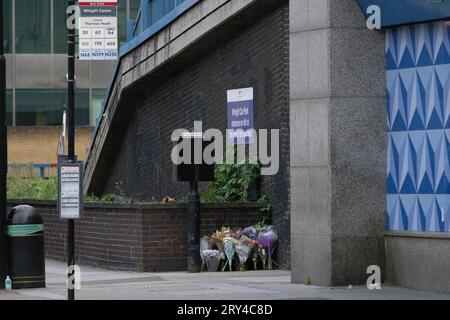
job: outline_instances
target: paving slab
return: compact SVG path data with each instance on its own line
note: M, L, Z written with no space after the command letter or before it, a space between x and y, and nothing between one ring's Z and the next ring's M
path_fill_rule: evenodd
M392 300L417 299L450 300L450 294L444 294L412 290L388 285L383 285L381 290L370 290L363 286L339 287L323 287L292 284L290 271L281 270L267 271L226 272L191 274L184 272L154 273L145 273L118 271L113 271L81 265L81 289L76 291L76 299L81 300L283 300L309 300L313 299L324 300ZM47 287L40 289L28 289L8 291L0 290L0 300L66 300L66 268L65 263L47 260L46 267Z

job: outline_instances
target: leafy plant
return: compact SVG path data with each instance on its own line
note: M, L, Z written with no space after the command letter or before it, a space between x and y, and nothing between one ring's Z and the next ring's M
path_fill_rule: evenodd
M248 201L249 197L249 192L254 185L255 185L260 174L260 166L257 164L250 164L223 164L216 167L215 172L215 181L209 183L202 197L202 202L221 202L244 201Z
M29 178L25 178L15 175L7 175L7 199L45 200L56 200L57 191L57 180L55 177L45 178L35 177Z
M13 173L7 175L7 198L14 200L56 200L57 196L57 178L55 177L44 178L38 177L26 177ZM90 202L111 202L115 201L114 195L110 194L105 194L104 196L98 197L91 195L84 196L84 200Z
M256 225L257 229L259 227L261 228L271 223L272 206L270 198L265 195L258 199L258 203L260 204L261 208L260 210L262 214L262 220Z
M206 189L201 198L202 202L223 202L246 201L250 201L250 191L257 183L260 173L260 164L252 164L247 161L245 163L237 164L224 164L220 165L215 168L215 181L208 183ZM262 219L257 223L256 227L260 229L271 223L272 206L270 198L265 195L258 199L258 202L261 206Z
M104 202L102 203L109 202L114 202L114 195L110 194L106 194L100 197L93 195L88 195L84 196L84 200L87 202Z

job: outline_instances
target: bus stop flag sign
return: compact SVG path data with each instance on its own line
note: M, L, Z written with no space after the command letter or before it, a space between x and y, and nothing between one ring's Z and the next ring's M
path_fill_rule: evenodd
M58 167L58 177L59 181L58 186L58 208L61 219L80 219L82 214L83 201L81 192L82 188L83 166L81 162L73 164L69 163L60 163Z
M118 38L117 7L118 1L79 1L80 8L79 27L79 60L118 60Z

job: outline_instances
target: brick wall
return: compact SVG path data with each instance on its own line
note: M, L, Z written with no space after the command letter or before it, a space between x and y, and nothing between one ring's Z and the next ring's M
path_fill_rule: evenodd
M203 129L216 128L225 131L227 124L226 91L233 88L254 87L255 92L254 111L256 129L280 129L280 169L278 175L265 177L261 180L260 193L269 195L273 204L273 223L280 236L280 250L278 258L282 267L290 267L289 178L289 33L288 2L283 2L277 9L255 21L249 27L231 35L217 47L213 47L207 54L198 57L197 62L156 87L143 84L134 92L132 102L135 106L123 106L135 111L123 136L123 143L117 145L111 171L105 175L104 192L117 193L117 183L121 184L121 191L141 201L159 200L168 195L178 198L184 197L187 193L187 184L178 183L174 177L170 156L172 146L170 138L172 131L179 128L191 129L195 120L203 120Z
M187 261L187 227L186 206L181 204L171 205L159 205L86 204L83 218L76 222L76 255L77 263L86 265L97 266L118 270L155 271L182 271L186 269ZM253 203L243 203L239 204L210 204L202 206L201 217L201 236L209 234L222 226L237 228L255 224L260 218L259 207ZM53 259L66 260L67 232L67 223L59 219L54 202L35 201L26 203L38 209L44 221L44 232L46 256ZM18 203L9 203L11 208Z

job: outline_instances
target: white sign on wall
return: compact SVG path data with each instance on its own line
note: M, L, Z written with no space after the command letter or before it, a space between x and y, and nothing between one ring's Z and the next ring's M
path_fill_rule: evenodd
M117 11L117 1L80 1L79 6L80 6L79 29L79 60L114 60L118 59L118 34Z
M253 132L249 129L254 129L254 89L252 88L245 88L230 90L227 91L228 117L228 129L231 131L227 131L228 139L231 142L235 144L253 144L254 140Z

